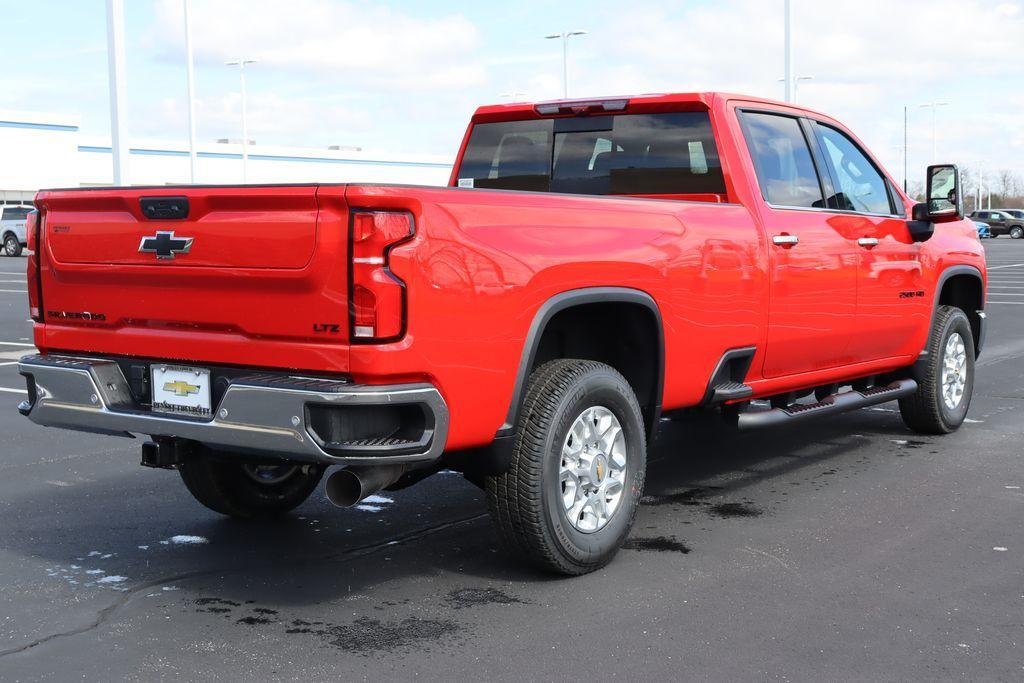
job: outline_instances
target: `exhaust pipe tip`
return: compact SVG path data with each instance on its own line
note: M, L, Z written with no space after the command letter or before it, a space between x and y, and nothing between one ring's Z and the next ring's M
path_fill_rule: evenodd
M330 475L325 484L325 490L328 500L337 507L348 508L353 506L371 493L364 493L360 478L349 469L342 469Z
M325 490L327 498L333 505L343 508L350 508L366 498L395 483L406 469L403 465L385 465L373 467L350 467L333 472L327 479L325 483Z

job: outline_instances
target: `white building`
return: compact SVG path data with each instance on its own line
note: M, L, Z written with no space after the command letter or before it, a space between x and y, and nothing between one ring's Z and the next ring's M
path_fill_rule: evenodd
M43 188L93 187L112 184L112 153L109 139L84 136L80 133L78 118L70 115L0 110L0 203L29 203L36 191ZM445 185L448 181L454 159L440 156L372 153L354 149L323 149L279 147L249 144L247 176L249 183L364 182ZM128 177L131 185L188 184L190 165L188 143L132 139L130 145ZM196 184L241 184L242 172L241 144L212 142L197 144L198 172Z

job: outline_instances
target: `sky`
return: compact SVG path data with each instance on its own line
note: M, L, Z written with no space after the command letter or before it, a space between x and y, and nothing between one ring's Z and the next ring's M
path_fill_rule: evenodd
M783 0L485 1L193 0L193 37L196 71L198 139L241 138L238 72L223 62L240 56L260 60L247 69L249 136L256 144L305 146L354 145L372 151L453 155L476 105L505 101L557 99L562 94L562 44L543 36L566 29L589 31L569 42L569 93L571 97L713 90L783 98ZM923 167L932 161L932 116L922 103L944 100L936 115L938 160L1024 173L1024 0L792 0L795 75L814 77L799 84L798 101L848 124L897 178L902 175L903 107L909 106L909 177L923 180ZM0 109L78 114L83 135L109 136L105 0L0 0L2 30ZM128 74L128 131L131 139L187 140L187 97L182 0L125 0Z

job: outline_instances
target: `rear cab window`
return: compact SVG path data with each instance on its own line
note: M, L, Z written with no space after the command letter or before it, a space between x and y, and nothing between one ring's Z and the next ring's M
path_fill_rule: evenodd
M474 124L456 177L458 186L467 187L599 195L673 196L723 202L727 191L708 111L642 114L624 114L538 119Z

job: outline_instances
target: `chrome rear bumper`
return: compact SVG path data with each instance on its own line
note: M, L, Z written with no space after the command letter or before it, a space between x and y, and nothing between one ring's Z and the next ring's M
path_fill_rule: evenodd
M118 363L110 359L55 355L32 355L21 358L18 371L28 380L29 399L19 406L20 412L39 425L122 436L137 434L188 439L223 449L322 464L351 464L426 463L437 459L443 451L448 429L448 408L436 388L426 383L382 386L358 385L342 380L258 372L231 379L213 409L213 418L202 419L154 412L138 404ZM402 407L416 415L416 438L397 439L386 436L339 442L327 441L311 427L311 408L321 414L337 409L338 417L331 424L346 419L346 413L361 421L376 408L381 412ZM344 412L355 406L366 409L359 413ZM415 413L415 406L423 411L422 417Z

